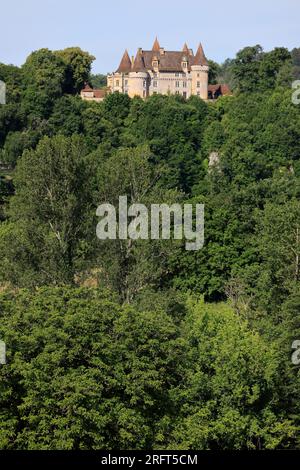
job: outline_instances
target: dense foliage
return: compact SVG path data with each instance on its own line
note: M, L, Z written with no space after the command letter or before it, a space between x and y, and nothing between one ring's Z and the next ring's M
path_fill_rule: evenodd
M291 343L300 338L300 107L292 103L292 81L299 78L299 49L276 48L266 54L259 45L244 49L221 65L211 62L210 82L228 81L235 93L206 104L200 98L156 95L144 100L115 93L107 96L102 103L86 103L77 94L86 81L103 87L103 76L90 76L92 56L76 47L54 52L44 49L32 53L21 68L0 63L0 78L7 84L7 104L0 107L0 338L7 344L7 365L0 365L0 449L134 449L155 448L206 449L299 448L300 370L291 360ZM98 240L96 236L96 207L105 201L117 206L119 195L127 195L129 203L205 203L205 245L200 251L187 251L180 240Z

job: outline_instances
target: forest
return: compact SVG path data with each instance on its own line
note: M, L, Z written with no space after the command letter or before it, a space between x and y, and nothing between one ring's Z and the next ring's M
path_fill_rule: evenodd
M117 93L108 94L101 103L83 101L78 94L86 82L98 87L106 84L102 75L92 75L93 56L77 47L56 51L42 49L32 52L21 67L0 63L0 79L6 83L7 101L0 108L0 340L5 341L7 363L0 365L0 449L13 450L176 449L220 450L300 449L300 368L292 359L292 343L300 338L300 105L294 104L292 83L300 78L300 49L277 48L267 53L258 45L246 47L222 64L210 61L210 83L228 83L234 94L206 103L195 95L187 100L180 96L153 95L144 100ZM205 205L205 241L202 250L186 251L184 240L101 240L96 237L96 207L105 202L117 205L119 196L126 195L129 202L152 203L197 203Z

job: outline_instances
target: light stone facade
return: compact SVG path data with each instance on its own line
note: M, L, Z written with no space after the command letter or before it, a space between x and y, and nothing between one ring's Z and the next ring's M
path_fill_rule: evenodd
M118 69L107 77L107 85L111 92L127 93L131 97L138 96L145 98L154 94L177 94L187 98L193 95L198 96L204 100L208 100L208 77L209 67L201 43L195 56L192 50L185 44L182 51L166 51L161 48L156 38L151 51L145 51L139 48L135 58L131 60L126 50L124 54Z

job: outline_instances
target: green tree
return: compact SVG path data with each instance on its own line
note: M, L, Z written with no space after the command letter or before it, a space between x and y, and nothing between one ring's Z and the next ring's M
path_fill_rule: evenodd
M185 366L179 386L172 390L171 394L179 410L174 417L170 428L166 427L164 431L169 448L190 449L273 449L284 445L296 435L296 428L283 411L278 413L277 408L280 401L278 390L280 364L275 345L267 342L253 331L249 330L247 323L240 318L226 305L206 305L202 303L194 303L190 308L184 327L184 336L189 345L186 349L187 355L184 359Z
M143 449L152 447L155 425L171 406L167 391L176 380L175 365L179 358L182 348L178 340L179 332L170 317L162 311L137 312L132 309L120 307L109 293L91 289L66 288L40 288L35 291L21 290L15 293L6 292L0 295L0 335L7 344L7 365L0 369L0 389L1 415L0 445L2 449L52 450L125 449Z
M93 88L100 89L98 88L103 88L107 86L107 79L106 75L100 74L90 74L90 82Z
M46 137L41 140L35 150L25 151L18 164L14 178L16 194L11 200L9 209L10 221L1 228L1 251L3 255L1 266L1 274L4 279L20 285L30 285L73 283L76 271L83 255L81 245L82 241L86 242L86 220L89 216L90 204L89 190L86 184L88 177L88 169L85 163L85 157L87 150L82 140L76 136L69 138L57 136L50 139Z
M131 239L122 240L117 238L116 240L98 240L98 263L100 267L100 279L112 288L117 291L123 301L131 302L135 296L147 287L157 286L163 282L164 277L168 277L167 260L170 251L175 250L176 243L169 240ZM127 196L128 207L134 203L145 204L149 209L151 203L164 203L168 204L177 202L180 197L178 192L164 189L160 180L163 169L158 166L154 169L150 162L152 154L147 146L140 146L135 148L118 150L109 158L101 161L94 166L98 169L96 184L98 188L95 194L96 204L110 203L116 208L117 224L117 231L119 227L119 196ZM146 227L150 230L150 219Z
M23 88L23 80L21 68L11 65L7 65L0 63L0 80L4 81L6 85L6 103L19 103Z
M87 52L83 51L78 47L70 47L63 50L57 51L54 53L58 58L62 59L66 66L66 73L65 92L74 94L79 92L83 87L84 83L89 80L92 63L96 58Z
M234 79L236 82L239 89L243 92L250 92L255 90L258 84L259 78L260 61L262 56L263 48L259 45L251 47L246 47L237 53L236 58L233 64L233 68L232 68Z
M49 119L48 123L49 129L52 134L60 133L66 136L70 136L73 134L79 134L83 133L84 120L83 117L84 110L86 109L86 104L80 97L76 97L68 95L64 95L55 102L52 113Z
M211 60L209 60L209 82L210 84L214 84L218 83L218 77L220 72L220 68L219 64Z
M278 77L282 80L283 67L288 66L292 74L292 62L291 55L286 48L276 48L268 53L264 53L260 65L259 72L261 85L260 85L263 90L267 89L274 88L278 79ZM279 77L281 72L281 78Z
M48 49L40 49L29 55L25 63L22 67L25 87L23 99L23 105L26 113L41 117L48 117L52 109L53 104L56 99L62 96L65 84L66 76L66 65L63 60L54 53Z

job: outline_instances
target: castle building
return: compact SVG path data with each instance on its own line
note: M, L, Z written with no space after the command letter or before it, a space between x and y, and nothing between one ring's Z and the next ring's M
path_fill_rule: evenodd
M175 94L182 95L185 99L195 94L204 100L208 100L208 77L209 67L201 43L199 46L196 54L184 44L182 51L167 51L161 46L156 38L151 51L138 49L136 57L131 59L126 49L122 58L118 69L107 77L107 85L111 92L127 93L130 97L138 96L145 98L154 94Z

